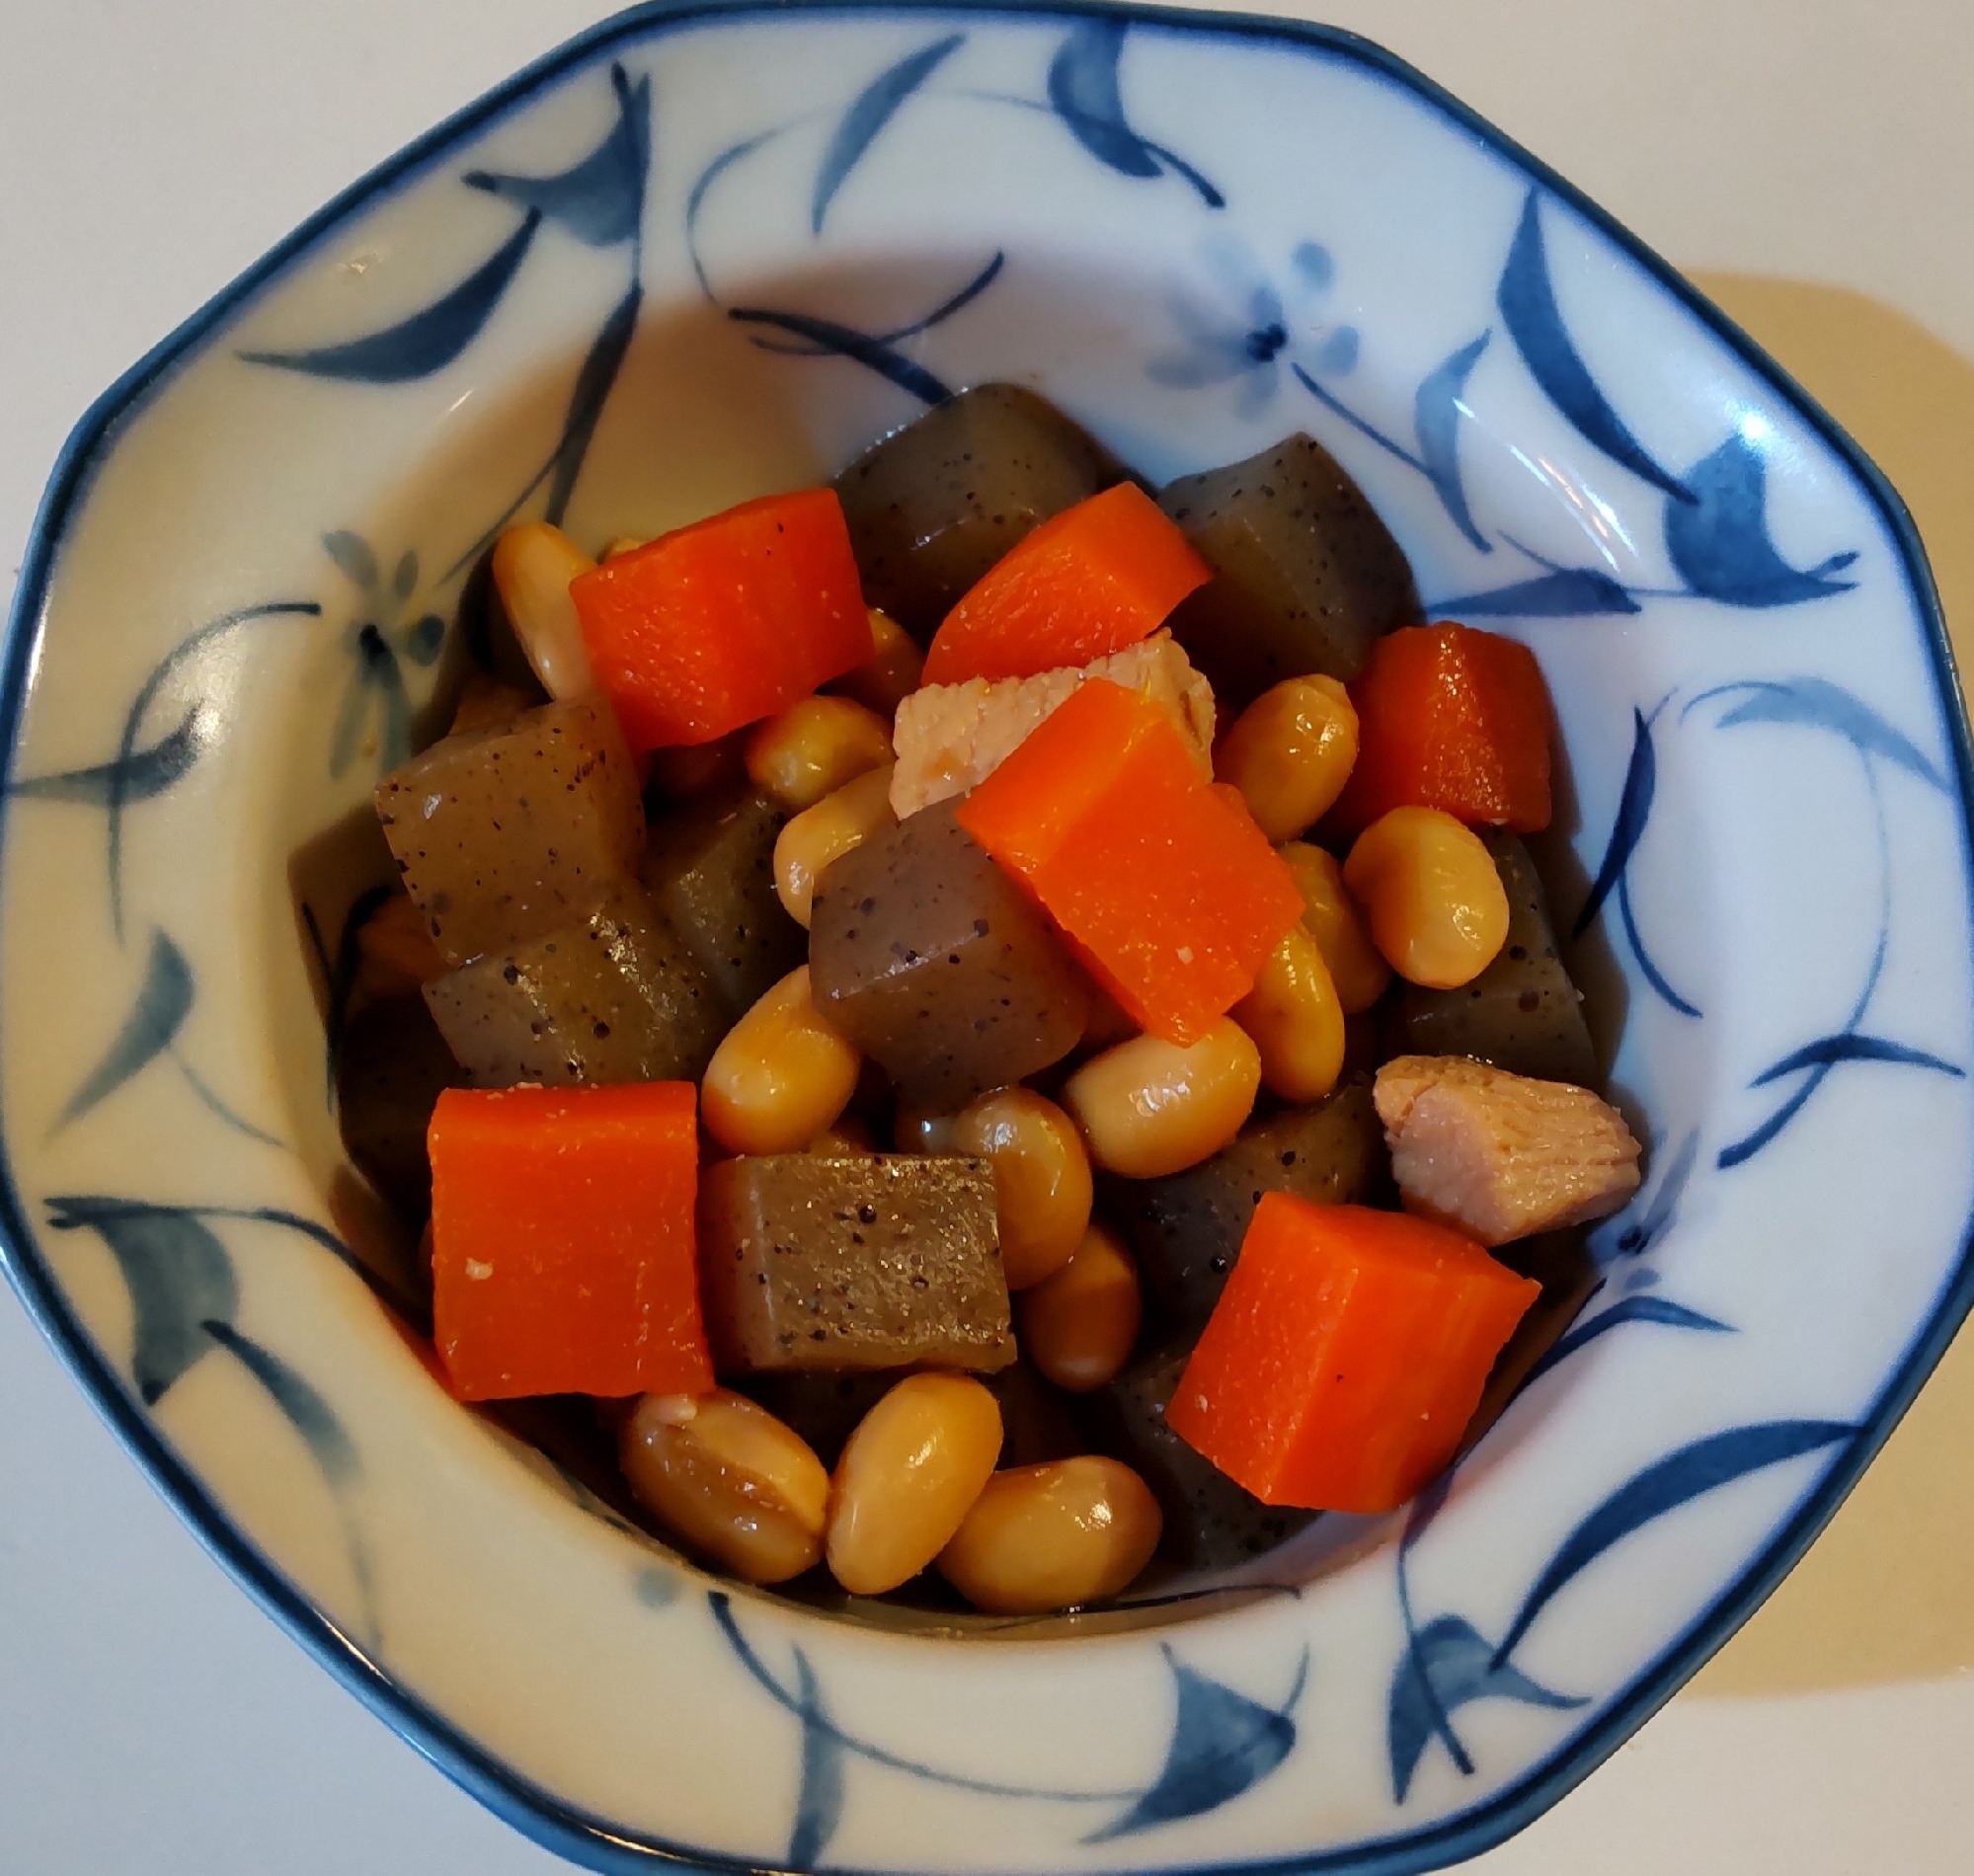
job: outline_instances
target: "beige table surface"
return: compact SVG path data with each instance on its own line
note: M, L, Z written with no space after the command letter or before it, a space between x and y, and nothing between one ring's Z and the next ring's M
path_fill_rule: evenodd
M1320 11L1406 55L1577 182L1718 298L1850 427L1907 497L1929 546L1965 663L1974 644L1974 0L1335 0ZM355 1705L241 1597L143 1484L9 1297L0 1299L0 1872L101 1876L513 1876L563 1867L484 1814ZM0 546L11 578L46 467L88 398L303 214L429 123L607 9L568 0L0 0ZM1494 1876L1861 1876L1974 1873L1974 1344L1964 1335L1850 1503L1767 1607L1639 1737L1546 1818L1471 1867Z

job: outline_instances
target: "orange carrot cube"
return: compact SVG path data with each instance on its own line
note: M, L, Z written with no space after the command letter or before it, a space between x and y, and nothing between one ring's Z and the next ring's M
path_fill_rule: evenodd
M561 1088L452 1089L441 1094L428 1133L434 1179L434 1340L458 1398L474 1400L568 1392L616 1397L645 1391L698 1393L714 1385L698 1300L694 1227L698 1156L693 1084L672 1082Z
M1456 1231L1408 1215L1346 1205L1315 1205L1278 1191L1260 1199L1229 1280L1170 1400L1166 1424L1224 1472L1270 1505L1358 1513L1384 1513L1406 1502L1449 1463L1479 1401L1489 1369L1540 1290Z
M1084 664L1148 638L1186 596L1212 579L1212 570L1176 526L1136 484L1124 483L1079 503L1037 526L969 590L942 622L925 659L922 682L951 685L978 676L995 680Z
M1503 827L1523 833L1540 830L1549 821L1552 714L1546 686L1533 654L1517 641L1462 625L1446 623L1395 630L1378 641L1349 693L1359 718L1359 754L1327 824L1353 835L1397 806L1438 808L1470 825Z
M1144 1030L1183 1046L1195 1041L1252 988L1256 974L1301 914L1302 900L1293 877L1231 791L1209 784L1167 714L1145 695L1098 679L1084 684L965 799L956 813L960 823L1044 907L1108 992Z
M786 707L873 657L872 634L840 503L832 489L817 488L750 502L652 541L578 577L570 586L592 667L635 750L707 743Z

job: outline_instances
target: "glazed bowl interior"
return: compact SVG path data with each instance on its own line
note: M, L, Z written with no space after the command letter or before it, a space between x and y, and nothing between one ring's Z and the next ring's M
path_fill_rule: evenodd
M403 1731L524 1829L601 1868L671 1852L717 1864L1001 1871L1241 1866L1419 1867L1485 1846L1581 1777L1752 1609L1867 1461L1965 1310L1974 1044L1963 728L1924 559L1890 491L1781 375L1573 192L1402 67L1342 35L1167 14L817 7L628 15L509 87L353 192L105 398L58 472L24 577L6 681L13 741L0 897L0 1057L14 1280L144 1463L248 1586ZM863 1604L847 1620L704 1576L630 1520L604 1480L446 1398L416 1336L411 1258L341 1151L323 1035L365 860L314 871L298 926L290 865L359 823L374 780L434 726L484 617L483 554L506 517L553 512L591 548L824 477L949 389L1000 378L1039 388L1155 483L1309 430L1355 475L1409 556L1428 607L1528 641L1555 696L1564 784L1540 857L1619 1102L1649 1148L1643 1193L1593 1237L1601 1284L1585 1314L1449 1484L1391 1520L1330 1520L1235 1573L1152 1581L1127 1610L1014 1625Z

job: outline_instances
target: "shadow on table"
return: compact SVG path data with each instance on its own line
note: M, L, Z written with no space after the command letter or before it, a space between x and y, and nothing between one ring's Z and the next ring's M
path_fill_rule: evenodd
M1691 1685L1689 1695L1759 1695L1946 1677L1974 1669L1974 1326L1957 1340L1902 1426L1819 1541L1775 1595ZM1963 671L1974 668L1974 365L1899 312L1853 291L1780 279L1702 272L1693 279L1808 388L1877 462L1904 497L1927 543Z

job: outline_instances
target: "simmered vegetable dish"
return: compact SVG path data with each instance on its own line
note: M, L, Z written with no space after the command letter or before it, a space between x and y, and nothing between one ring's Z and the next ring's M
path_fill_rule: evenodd
M1118 1597L1154 1559L1207 1570L1251 1560L1325 1511L1389 1512L1440 1473L1577 1304L1568 1231L1617 1209L1638 1185L1639 1144L1597 1091L1597 1059L1524 839L1549 821L1552 721L1540 667L1519 643L1422 614L1407 563L1361 491L1306 435L1150 495L1071 420L1023 389L991 384L949 400L819 488L763 499L594 561L555 527L516 525L496 546L492 584L537 690L469 677L451 731L379 784L375 808L403 889L373 896L337 1050L344 1139L379 1194L429 1236L436 1367L462 1403L586 1396L632 1503L685 1549L755 1584L827 1576L855 1597L891 1594L928 1572L981 1610L1032 1614Z

